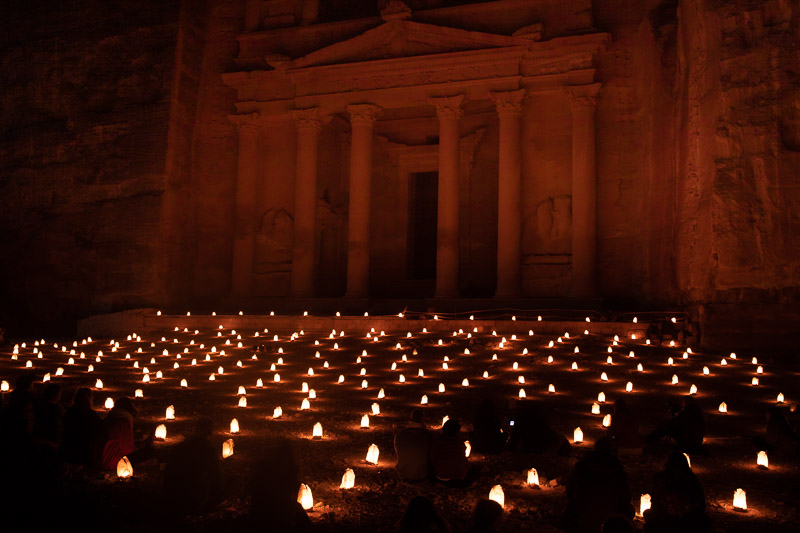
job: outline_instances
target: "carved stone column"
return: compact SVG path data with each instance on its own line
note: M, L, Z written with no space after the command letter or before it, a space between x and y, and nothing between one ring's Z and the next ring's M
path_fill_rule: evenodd
M233 115L229 119L238 126L238 157L234 213L235 217L232 270L232 295L238 297L249 297L252 291L255 229L256 225L256 193L259 170L259 114L256 112L242 115Z
M373 129L381 108L369 104L348 105L352 132L350 166L350 187L348 241L347 288L346 296L353 298L364 298L368 297L369 273L370 203Z
M498 209L497 274L497 289L494 297L507 298L519 297L521 281L521 122L522 106L525 90L490 93L496 104L499 118L499 164Z
M597 225L595 119L597 97L601 84L567 87L563 88L570 99L572 115L572 274L571 296L583 298L597 296L596 277L596 269Z
M318 146L318 140L321 124L317 116L318 112L317 108L292 111L297 130L296 171L294 209L294 234L291 279L291 295L295 297L312 297L314 293L314 248Z
M458 296L459 280L459 166L460 151L459 120L462 114L461 105L465 95L459 95L450 97L430 98L429 102L436 107L439 124L439 156L437 249L435 298L453 298Z

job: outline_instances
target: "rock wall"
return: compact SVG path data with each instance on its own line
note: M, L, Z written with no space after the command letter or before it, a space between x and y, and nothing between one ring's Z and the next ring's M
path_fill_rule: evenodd
M740 337L762 332L784 333L799 323L796 311L787 313L797 303L800 267L799 247L800 157L800 89L798 85L798 33L800 26L800 5L788 0L735 1L683 0L629 4L624 11L620 1L595 1L594 9L596 24L614 35L614 45L602 59L600 71L605 87L598 112L600 128L598 135L600 205L613 210L601 216L602 285L608 298L666 306L690 306L698 318L722 337L735 333Z
M59 2L27 2L11 0L0 6L2 61L0 65L0 191L0 323L17 333L24 325L37 332L42 324L55 324L91 313L143 306L158 299L156 259L159 236L160 200L163 186L178 15L178 0L146 4L138 1L66 0Z

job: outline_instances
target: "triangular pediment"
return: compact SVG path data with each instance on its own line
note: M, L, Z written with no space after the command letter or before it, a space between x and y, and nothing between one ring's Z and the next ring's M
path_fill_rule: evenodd
M291 62L290 68L298 68L391 59L515 46L530 45L532 40L524 38L470 31L415 22L407 20L392 20L352 38L330 45Z

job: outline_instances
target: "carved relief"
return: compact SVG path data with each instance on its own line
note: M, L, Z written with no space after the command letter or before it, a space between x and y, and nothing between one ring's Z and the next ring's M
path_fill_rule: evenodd
M254 273L259 274L287 273L291 271L292 250L293 242L293 218L285 209L271 208L262 214L256 236L254 259Z
M571 245L571 195L561 195L554 197L548 197L537 205L536 212L536 227L535 231L536 241L535 250L540 253L553 254L563 254L570 253Z

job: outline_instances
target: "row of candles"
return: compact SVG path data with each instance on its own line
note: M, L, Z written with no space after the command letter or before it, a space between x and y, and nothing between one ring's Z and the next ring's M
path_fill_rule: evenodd
M367 461L377 465L378 448L375 444L370 446L367 457ZM233 453L233 440L228 438L223 445L223 457L230 457ZM244 387L240 385L239 392L239 407L247 407L247 402ZM166 425L160 424L156 430L156 437L162 440L166 438ZM322 437L322 424L316 423L312 431L312 437L317 438ZM583 438L583 432L579 427L574 430L573 440L577 443L582 442ZM377 341L386 334L381 330L380 335L375 334L374 327L371 332L367 333L366 337ZM758 464L765 467L768 465L765 452L759 452ZM132 473L132 468L129 463L125 464L121 461L122 477L125 477L125 472ZM302 391L309 393L309 398L313 399L315 395L314 389L309 389L308 385L304 382ZM238 420L234 419L231 422L231 434L238 433ZM362 416L361 427L369 427L369 418L366 414ZM141 337L135 334L128 336L128 341L138 342L142 342ZM146 383L149 382L149 370L145 367L143 370L144 375L142 381ZM273 418L279 418L282 413L281 407L276 407L273 413ZM304 398L300 409L308 409L310 405L308 398ZM168 411L166 419L174 419L174 409L171 405ZM112 348L111 352L116 352L120 347L119 342L111 341ZM449 359L446 355L442 364L442 370L449 370L448 363ZM592 406L592 414L599 414L599 406L596 401ZM113 399L107 398L104 406L109 409L113 407ZM607 427L610 423L610 415L606 415L603 420L603 426ZM626 392L631 392L633 389L633 382L628 382L625 388ZM719 412L727 412L727 407L724 402L719 407ZM0 389L8 390L8 383L4 381L0 384ZM555 393L555 386L551 383L548 387L548 393ZM12 358L15 359L19 352L19 346L15 346ZM608 381L607 373L603 372L600 377L600 381ZM499 348L505 348L505 344L508 342L504 337L499 344ZM54 375L59 376L63 375L63 368L59 367L56 371ZM379 413L379 408L378 404L373 404L373 414ZM136 389L135 396L142 398L143 394L141 389ZM42 352L35 348L33 348L34 354L38 354L38 358L42 358ZM692 385L690 389L690 394L695 394L697 391L696 385ZM96 388L103 389L102 381L98 379L96 383ZM469 386L469 381L467 377L462 380L462 386ZM299 335L296 332L289 337L290 341L297 339ZM427 404L427 395L423 395L420 402L422 404ZM683 355L683 359L687 359L692 349L688 349ZM404 374L400 374L398 380L401 383L405 382L405 378ZM332 339L336 338L336 330L331 332L328 338ZM99 363L103 354L99 351L95 361ZM160 370L155 374L157 379L163 378L163 374ZM619 339L616 335L611 346L617 346ZM217 375L222 375L224 370L221 365L217 370ZM275 382L280 382L280 375L276 373L273 378ZM703 368L703 375L709 375L709 369L707 366ZM185 379L181 379L181 386L185 387L189 386ZM600 393L600 397L598 397L598 402L604 402L604 393ZM308 368L308 376L314 376L313 368ZM524 376L519 376L519 384L525 384ZM758 366L757 373L762 375L764 367ZM259 378L256 387L263 387L263 381ZM402 346L399 341L394 348L398 350L402 350ZM444 384L439 384L439 393L444 392ZM457 332L453 331L453 336L457 336L463 334L463 330ZM573 362L572 366L572 370L578 370L577 362ZM525 393L524 389L520 389L519 397L525 397ZM672 384L677 384L678 380L675 374L672 379ZM547 346L551 349L555 345L554 341L550 341ZM169 356L169 351L164 349L161 356ZM344 375L340 375L338 383L344 383ZM781 392L778 397L779 402L785 401ZM470 355L469 348L464 348L464 355ZM610 354L607 359L607 364L612 364L612 358ZM173 366L174 369L178 369L180 365L176 360ZM668 363L670 366L674 364L673 358L669 357ZM81 341L84 346L87 342L92 342L91 338ZM422 369L419 369L418 377L424 377ZM758 385L757 377L754 377L752 385ZM226 339L226 346L231 346L231 339ZM548 355L548 363L553 363L553 357ZM392 363L392 370L397 370L397 363ZM723 358L721 365L726 367L727 361ZM334 343L333 350L339 350L338 344ZM343 479L343 488L347 488L348 483ZM439 339L437 343L440 347L443 345L442 339ZM206 354L205 361L210 361L210 354ZM365 369L362 367L360 375L365 376ZM638 371L643 371L641 363L638 364ZM579 353L579 349L576 345L573 353ZM241 348L243 343L237 342L237 348ZM223 349L218 355L223 356L226 354ZM366 388L366 379L362 383L362 388ZM142 353L142 346L137 349L137 353ZM499 492L502 499L502 488L498 486ZM556 342L563 343L563 339L559 337ZM155 358L151 358L151 364L156 364ZM192 362L193 366L197 364L197 360L195 358ZM278 342L278 336L274 335L273 340ZM189 353L189 348L184 348L184 353ZM212 347L211 352L216 353L216 347ZM488 372L484 372L483 377L488 378ZM214 381L214 374L211 374L209 379ZM317 346L321 345L317 339L314 344ZM339 333L340 338L345 335L343 331ZM409 331L406 336L408 338L413 335ZM569 339L569 334L565 333L563 337ZM612 353L612 347L608 346L608 352ZM270 370L275 370L275 364L272 364ZM216 334L219 337L223 336L221 331ZM511 339L516 341L516 335L512 335ZM138 369L138 360L133 366ZM242 363L238 361L236 366L241 367ZM493 360L497 360L497 355L493 354ZM283 353L283 349L281 346L278 353ZM69 365L75 362L71 357ZM280 358L277 364L282 364L282 358ZM517 371L517 363L515 362L513 366ZM195 330L194 335L200 334L198 330ZM75 355L74 348L69 354ZM256 332L254 337L258 337L260 332ZM77 340L72 346L77 348ZM527 355L527 347L522 355ZM407 362L405 354L402 362ZM323 368L328 368L327 360ZM182 356L176 353L177 360ZM731 354L732 359L736 358L735 354ZM30 367L31 360L25 365ZM163 336L161 342L167 342ZM174 339L174 343L179 343L178 339ZM354 480L354 473L349 479ZM237 335L237 339L241 339L241 335ZM151 347L155 347L155 343L151 343ZM201 343L200 350L205 347ZM62 351L66 351L66 347L62 347ZM319 352L317 352L315 357L319 357ZM633 357L633 351L628 356ZM50 379L49 373L45 379ZM184 328L184 332L188 332L188 329ZM347 478L349 474L346 472L345 477ZM427 329L422 332L427 334ZM497 332L492 332L495 337ZM472 334L467 334L468 339ZM366 355L365 349L362 355ZM129 354L125 358L130 359ZM756 363L755 357L752 363ZM236 334L234 329L232 335ZM191 343L193 346L194 342L192 339ZM85 355L81 353L82 359ZM477 332L477 327L473 332ZM256 359L255 354L252 359ZM171 416L169 410L172 409ZM178 331L177 326L174 330ZM301 330L300 335L304 334ZM534 334L531 330L530 335ZM21 347L25 348L24 343ZM55 348L59 347L56 343ZM359 357L358 363L361 362ZM38 342L34 343L38 346Z

